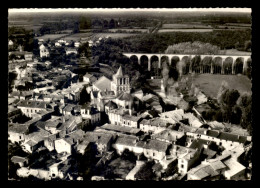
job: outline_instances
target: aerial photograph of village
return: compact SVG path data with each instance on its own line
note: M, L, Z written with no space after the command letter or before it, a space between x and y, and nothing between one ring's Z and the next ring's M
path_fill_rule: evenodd
M8 115L8 181L80 181L125 180L129 181L148 180L162 181L175 180L189 181L194 180L252 180L252 78L251 39L252 25L251 8L202 8L118 9L93 8L77 9L10 9L8 11Z

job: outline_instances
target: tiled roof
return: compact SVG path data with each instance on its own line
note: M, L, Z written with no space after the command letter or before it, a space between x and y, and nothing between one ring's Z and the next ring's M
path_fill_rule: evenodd
M137 141L137 139L132 137L123 136L119 136L116 141L115 144L117 144L129 146L135 146L135 145Z
M8 132L23 133L25 133L28 129L28 125L20 124L12 124L12 125L8 127Z
M123 92L118 96L119 101L120 100L130 101L134 98L131 96L131 94Z
M103 133L99 132L86 132L85 137L84 135L84 140L86 140L90 142L94 142L98 144L107 144L112 138L112 134Z
M204 144L205 145L207 145L211 142L210 141L201 139L196 139L198 140L194 140L190 146L188 147L194 149L198 148L202 148Z
M219 131L212 130L208 130L207 133L208 136L214 137L218 137L219 133Z
M100 77L99 79L92 84L100 90L102 91L109 90L107 91L111 90L111 80L110 80L104 76Z
M175 141L179 138L185 135L183 134L185 133L181 132L172 130L164 130L159 133L152 135L152 136L155 140L156 138L163 139L170 141Z
M46 108L46 104L48 103L39 101L26 100L22 100L16 105L22 107L37 108L41 108L45 109Z
M22 162L22 163L26 161L28 162L28 159L23 157L17 156L13 156L11 159L12 162L14 163L18 163Z
M142 118L139 116L131 116L127 114L125 115L123 115L122 118L124 120L128 120L136 122L140 120Z
M104 105L112 109L116 109L118 107L117 104L112 101L110 101L108 102Z
M245 136L236 135L224 132L221 132L218 137L220 139L227 140L235 142L244 143L248 140L247 139Z
M166 152L167 149L170 144L168 143L156 140L149 140L145 146L146 149L150 149L162 152Z
M136 134L141 131L140 129L127 127L123 126L116 125L110 124L106 124L100 127L103 129L105 129L115 131L123 132L125 133Z

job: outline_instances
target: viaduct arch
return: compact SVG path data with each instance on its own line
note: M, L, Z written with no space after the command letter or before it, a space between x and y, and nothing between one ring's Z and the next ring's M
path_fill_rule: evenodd
M221 59L221 67L220 74L224 74L227 70L227 66L231 68L231 74L237 74L236 69L237 60L239 59L241 60L243 64L242 69L242 73L244 73L248 66L248 60L251 59L251 56L241 55L240 56L236 55L199 55L201 57L201 61L202 63L204 58L209 57L212 59L210 67L210 73L213 74L214 70L214 60L218 58L219 59ZM181 60L186 57L188 57L191 59L198 55L192 54L169 54L151 53L122 53L129 58L133 56L137 57L138 61L138 64L141 64L141 57L145 55L148 59L148 71L152 70L151 69L151 57L156 56L154 57L158 57L158 68L161 68L162 61L161 58L167 56L170 64L171 62L173 57L178 57L180 61ZM203 68L201 68L199 73L203 73ZM192 71L190 66L189 71L190 74Z

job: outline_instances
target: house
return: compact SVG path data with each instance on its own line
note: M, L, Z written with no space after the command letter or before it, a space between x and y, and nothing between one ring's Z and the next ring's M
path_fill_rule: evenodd
M196 162L199 160L200 154L201 151L200 151L197 149L190 148L174 144L173 144L171 149L170 147L170 155L174 156L178 158L178 172L182 174L186 174L188 171L192 166Z
M54 141L55 145L55 149L57 152L58 153L62 153L64 152L70 154L72 153L72 147L75 143L75 140L69 137L65 138L61 138Z
M140 128L140 123L142 119L142 117L138 116L133 116L126 114L122 116L122 120L121 125L124 126L130 127L133 128Z
M74 46L78 48L80 46L80 42L76 42L75 41Z
M32 117L33 114L36 114L40 112L41 111L46 111L49 103L45 102L38 101L26 100L22 100L17 104L17 108L21 109L22 113L29 117Z
M66 51L66 55L73 54L77 54L78 52L76 48L66 48L65 51Z
M141 130L136 128L132 128L124 126L117 125L111 124L107 124L106 122L106 124L101 126L100 128L103 129L111 131L118 132L128 135L140 136L139 135L141 134Z
M86 120L90 120L88 121L92 124L96 124L101 121L101 113L95 108L91 106L83 105L82 104L80 111L80 113L83 119Z
M9 139L12 143L16 142L20 143L26 140L25 139L25 138L29 131L29 126L25 124L9 124L8 129L8 141Z
M113 138L112 134L108 134L99 132L86 132L86 133L83 138L83 142L88 143L92 142L93 143L97 146L97 150L101 153L105 153L110 150L111 145L113 140Z
M173 130L164 130L156 134L151 135L151 138L154 139L161 141L163 141L169 143L176 143L176 141L177 141L185 136L185 133L183 132L181 132Z
M61 47L62 46L59 42L55 42L55 46L57 47Z
M83 77L83 82L91 83L91 84L95 82L97 79L96 77L88 73L86 73Z
M15 164L19 164L20 167L24 167L24 166L28 165L28 159L26 157L14 156L11 158L11 161Z
M43 57L49 57L50 55L50 53L48 47L47 47L43 44L41 44L39 48L40 50L40 55L41 59Z
M241 180L242 177L244 180L246 167L244 166L240 163L234 159L233 158L229 158L231 159L228 159L222 162L229 168L224 172L224 176L229 180Z
M8 45L9 46L13 46L14 44L12 40L9 40Z
M58 135L57 134L53 134L49 136L44 139L44 146L50 151L56 150L55 149L55 140L57 139Z
M115 148L118 154L121 155L125 149L129 149L127 150L132 151L135 153L143 153L143 147L135 147L138 141L138 138L133 136L127 135L122 135L118 136L115 142L112 146L114 148Z
M168 149L171 144L162 141L150 139L146 144L145 142L144 149L144 155L145 157L160 161L166 157L166 154Z
M24 55L25 60L28 61L32 61L33 59L33 53L29 52L26 52Z
M140 123L140 129L145 132L150 133L157 133L167 129L168 126L172 124L168 121L163 119L158 118L154 118L152 119L148 119L150 120L143 119Z
M187 180L215 180L219 179L219 178L227 168L227 167L224 163L219 160L217 160L212 162L208 161L204 161L199 165L192 169L188 171L187 176Z
M50 133L46 131L42 130L39 130L39 131L31 133L27 135L25 141L22 145L23 150L27 152L31 153L35 152L38 148L44 145L44 139L50 135Z
M130 111L127 109L125 109L121 107L121 108L114 109L109 111L108 114L109 117L109 121L111 124L120 125L122 124L122 118L123 116L128 114L129 115L130 115Z

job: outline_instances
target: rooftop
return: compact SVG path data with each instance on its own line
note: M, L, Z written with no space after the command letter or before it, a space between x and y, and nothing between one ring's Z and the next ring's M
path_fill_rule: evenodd
M161 152L166 152L167 149L170 144L168 143L156 140L149 140L145 146L146 149L151 149Z
M111 90L111 80L110 80L104 76L101 77L96 81L93 83L93 86L97 87L97 88L102 91L109 90L107 91Z
M45 109L47 104L49 103L39 101L25 100L21 100L17 105L18 107L22 107L35 108L41 108Z
M108 124L106 124L100 127L103 129L105 129L115 131L123 132L125 133L136 134L141 131L140 129L127 127L118 125Z
M29 126L25 124L10 124L12 125L8 127L8 132L21 133L25 133L28 129Z

